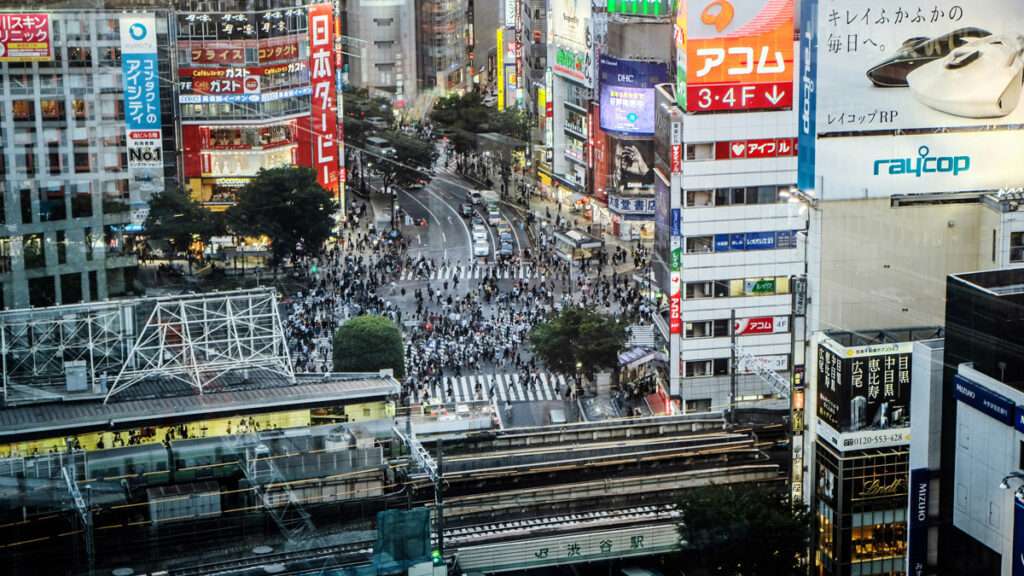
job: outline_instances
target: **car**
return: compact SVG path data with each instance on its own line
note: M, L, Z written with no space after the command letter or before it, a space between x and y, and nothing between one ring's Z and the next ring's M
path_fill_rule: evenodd
M424 189L430 182L425 178L418 178L405 187L407 191L415 191Z
M490 246L488 242L484 241L478 241L474 242L473 249L473 255L479 257L487 257L490 253Z
M496 105L497 101L497 96L489 94L485 96L482 102L485 106L491 107Z
M482 201L482 195L478 191L473 191L468 193L467 197L470 203L474 205L479 205Z
M483 219L478 215L473 215L471 219L471 223L474 227L478 226L483 227L485 223Z
M512 242L502 242L500 248L498 252L498 256L502 258L511 258L514 254L514 248Z
M486 242L488 238L488 234L485 228L479 227L474 226L472 230L472 237L475 243L481 241Z
M503 221L496 225L495 229L499 234L503 234L507 232L511 233L512 229L511 225L507 221Z
M487 220L490 225L495 226L499 224L503 221L501 214L497 206L492 205L488 207L488 213Z
M514 243L514 236L510 229L506 231L499 231L499 241L503 243Z
M376 129L383 130L388 128L389 124L384 118L380 117L371 117L366 119L366 123Z
M465 202L460 205L461 215L465 218L469 218L474 216L475 211L471 203Z

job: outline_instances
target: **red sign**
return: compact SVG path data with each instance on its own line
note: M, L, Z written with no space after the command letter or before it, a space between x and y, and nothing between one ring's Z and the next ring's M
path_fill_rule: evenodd
M784 138L782 139L763 139L728 141L715 142L715 160L770 158L797 156L797 138Z
M670 296L670 318L669 325L671 334L680 334L682 330L681 299L681 293L678 292Z
M49 13L0 13L0 62L49 61L53 59L52 30Z
M333 7L329 4L316 4L309 7L310 78L312 91L310 120L312 167L316 172L318 183L326 190L337 193L339 185L337 147L335 139L337 124L337 113L336 90L334 74Z
M673 144L671 147L671 174L682 174L682 144Z
M245 63L245 49L241 43L223 42L192 42L189 48L190 52L190 59L193 64L218 64L223 65L238 64L240 65Z
M737 319L733 329L736 336L750 335L782 333L789 331L789 318L785 316L778 317L760 317Z
M299 56L299 51L298 40L274 40L272 41L261 41L258 50L258 61L261 63L269 63L278 61L291 60Z
M778 83L688 85L687 90L687 100L696 112L717 111L771 109L786 109L793 105L792 82Z
M728 0L691 0L684 4L685 16L681 29L685 31L686 105L688 112L731 110L782 109L791 107L793 102L792 85L794 58L794 0L764 0L755 7L736 7Z

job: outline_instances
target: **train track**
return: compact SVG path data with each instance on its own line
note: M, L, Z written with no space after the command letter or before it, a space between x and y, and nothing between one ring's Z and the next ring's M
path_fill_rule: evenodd
M234 560L211 563L173 569L166 572L166 576L236 576L266 566L281 566L284 571L290 565L322 562L325 567L329 564L335 566L345 562L348 557L348 563L365 561L371 556L375 542L371 540L319 547L298 551L255 555ZM297 570L301 572L311 571L309 566Z

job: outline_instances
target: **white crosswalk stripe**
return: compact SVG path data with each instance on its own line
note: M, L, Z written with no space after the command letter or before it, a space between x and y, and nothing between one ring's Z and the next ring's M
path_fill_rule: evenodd
M437 392L447 402L490 401L492 397L491 389L493 385L494 395L500 403L506 402L555 400L563 398L560 390L567 384L564 376L557 376L550 373L540 372L531 375L532 385L528 386L525 380L517 373L480 374L464 375L459 377L447 376L442 380L442 389Z
M528 280L533 277L527 266L513 267L499 267L492 264L481 266L457 266L439 267L428 273L420 274L409 268L403 270L398 280L403 282L418 281L435 281L452 280L457 278L461 281L466 280L480 280L488 276L495 270L499 279L512 280L520 279Z

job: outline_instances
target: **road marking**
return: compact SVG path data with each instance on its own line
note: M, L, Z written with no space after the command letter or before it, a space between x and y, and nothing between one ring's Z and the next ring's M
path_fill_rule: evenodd
M436 198L450 211L455 214L456 218L461 224L466 234L467 240L469 247L469 253L472 258L473 249L472 246L473 242L471 233L468 226L451 205L429 186L427 188L427 192ZM445 253L447 255L447 247ZM447 246L447 241L445 241L445 242Z
M447 255L447 239L443 227L441 227L441 221L424 203L420 201L407 191L400 188L397 188L400 190L408 197L423 208L438 224L441 234L444 247L443 251L445 258Z

